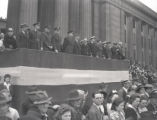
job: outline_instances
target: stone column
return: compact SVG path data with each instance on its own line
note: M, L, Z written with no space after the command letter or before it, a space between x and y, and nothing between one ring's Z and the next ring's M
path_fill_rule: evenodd
M56 6L55 11L55 25L53 26L58 27L62 28L61 29L61 33L62 39L66 36L69 29L68 30L69 20L69 0L56 0L56 4L55 8Z
M80 10L81 14L80 12L81 16L81 31L80 32L83 38L86 37L87 37L87 38L91 36L92 30L92 11L91 4L91 0L79 0L82 2L80 3L81 7Z
M80 32L80 0L69 0L69 30L73 30L75 33L79 34Z
M144 27L144 53L145 57L144 55L145 62L145 65L149 65L149 48L148 35L148 26L147 23Z
M93 23L92 21L93 27L93 35L96 36L97 39L99 39L100 32L99 34L100 25L99 20L100 22L100 7L99 3L100 5L99 0L93 0L93 9L92 7L93 11L93 16L92 17Z
M104 3L106 4L105 7L106 5L105 10L106 20L105 18L106 26L106 31L105 29L106 35L106 41L112 41L110 40L111 38L111 30L110 17L110 13L111 15L110 10L110 4L108 3Z
M32 24L36 22L37 22L38 10L38 0L21 0L20 15L20 25L21 23L25 23L28 24L31 28L32 26Z

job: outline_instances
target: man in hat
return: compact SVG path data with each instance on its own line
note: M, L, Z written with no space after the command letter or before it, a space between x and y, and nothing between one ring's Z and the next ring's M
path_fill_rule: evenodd
M34 107L30 109L29 110L25 116L21 117L21 119L19 120L48 120L49 116L47 114L48 109L50 102L51 104L51 99L53 98L49 97L48 96L46 91L44 91L35 95L35 98L33 102Z
M13 28L8 28L8 32L7 33L4 37L4 39L3 43L6 49L16 49L17 48L17 44L16 37L14 34Z
M0 120L6 120L6 118L10 119L11 120L18 120L19 118L19 114L16 109L15 109L11 107L10 108L10 103L12 99L12 98L8 90L3 90L5 91L1 91L0 94Z
M32 49L36 49L41 50L41 36L40 27L40 23L38 22L33 24L34 28L35 29L31 31L30 34L29 39L30 37L29 48Z
M61 47L62 41L60 33L60 28L59 27L55 27L54 29L54 33L51 39L51 41L53 48L56 53L61 52Z
M102 51L102 55L104 59L107 59L108 58L107 49L107 41L105 41L103 42Z
M97 45L96 37L94 36L92 36L89 41L88 44L89 48L90 56L96 57L97 55L98 48Z
M79 55L81 54L81 48L80 41L80 37L81 36L77 35L75 37L75 42L74 46L73 53Z
M84 39L80 41L81 51L81 55L84 55L89 56L89 51L88 40L89 39L85 38Z
M71 91L70 92L67 100L69 104L73 109L72 110L72 120L83 120L81 119L86 117L82 114L82 113L81 109L84 97L84 96L81 92L80 90L75 89Z
M107 58L108 59L110 60L112 58L112 54L111 50L112 46L111 42L107 42L106 44L108 44L106 46Z
M150 94L150 101L147 107L148 111L149 112L145 114L144 119L141 120L149 120L147 119L152 120L156 120L157 118L157 90L155 89L156 90L152 90L152 92Z
M63 52L69 53L72 54L73 52L75 42L74 38L75 40L73 31L69 31L68 34L67 38L66 36L63 43Z
M146 96L149 98L150 94L151 93L153 89L153 85L149 84L146 84L145 87Z
M18 34L17 39L18 47L21 48L28 48L28 44L29 34L27 30L28 29L28 25L26 24L21 24L20 27L20 32Z
M47 51L52 51L52 45L51 40L50 27L49 26L45 26L44 29L44 30L41 35L41 41L42 39L41 44L41 49Z
M122 87L118 92L119 97L120 97L125 101L126 101L128 92L128 88L129 89L131 84L129 80L123 80L121 81Z
M27 91L25 92L27 96L27 98L22 102L21 106L21 110L20 110L22 115L26 115L29 110L30 109L34 106L33 102L36 97L36 94L39 94L43 92L43 91L38 89L37 86L29 86Z
M113 46L111 48L112 55L112 59L117 59L117 42L113 42Z

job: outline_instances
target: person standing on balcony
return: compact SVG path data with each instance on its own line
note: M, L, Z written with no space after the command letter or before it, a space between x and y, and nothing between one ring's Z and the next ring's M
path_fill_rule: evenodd
M40 23L38 22L33 24L34 28L35 29L30 32L30 35L29 40L30 38L29 47L31 49L36 49L41 50L41 36L40 27Z
M4 39L3 43L6 49L16 49L17 48L17 44L16 37L14 34L14 32L13 28L8 28L8 31L4 38Z
M22 24L21 23L20 28L21 29L17 37L17 41L19 49L20 48L28 48L28 38L29 38L27 30L28 29L28 25L26 24Z

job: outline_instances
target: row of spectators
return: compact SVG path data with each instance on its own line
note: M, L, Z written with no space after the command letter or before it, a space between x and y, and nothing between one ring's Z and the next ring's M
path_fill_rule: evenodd
M88 91L79 89L75 89L71 90L68 94L68 98L65 98L65 103L58 105L53 102L52 96L48 96L47 92L45 90L41 89L36 86L30 86L24 94L28 97L22 101L21 109L18 111L10 105L12 99L9 90L10 92L11 83L10 85L11 76L6 74L4 78L4 82L0 86L0 120L19 120L17 119L24 120L157 120L157 89L155 89L153 85L149 84L144 85L141 83L137 83L127 80L121 80L122 87L118 90L114 90L108 91L108 86L102 87L92 93L92 95L88 94ZM18 98L13 98L16 99Z
M135 80L139 80L140 82L144 84L147 83L152 84L157 82L157 76L155 70L151 69L148 69L148 67L144 67L141 65L136 63L132 63L134 64L130 65L129 71L132 76L132 79Z
M90 56L108 59L123 59L125 58L122 51L122 42L116 42L112 43L108 41L106 41L102 42L101 40L97 40L95 36L90 37L89 39L85 38L81 40L79 35L78 35L72 31L67 32L67 37L65 37L63 41L60 34L61 28L57 27L53 29L53 34L51 34L52 29L48 26L45 26L43 30L40 30L40 23L34 23L33 25L34 29L33 30L29 29L28 25L24 24L20 24L20 32L16 35L15 36L14 31L12 28L8 28L8 32L5 36L2 32L0 35L0 47L2 52L5 48L7 49L26 48L31 49L46 50L46 51L63 52L73 54Z

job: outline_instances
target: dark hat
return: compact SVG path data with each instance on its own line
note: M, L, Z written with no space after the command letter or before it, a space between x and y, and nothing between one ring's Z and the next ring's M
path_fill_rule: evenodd
M54 30L56 31L60 30L60 27L55 27Z
M33 26L40 25L40 22L37 22L33 24Z
M25 24L21 24L20 27L20 28L24 28L29 27L28 25L24 23Z
M51 26L50 25L47 25L43 27L46 28L51 29Z
M140 92L138 91L142 88L146 88L142 85L138 85L136 89L136 92Z
M67 32L69 33L67 34L73 33L75 33L71 30Z
M72 107L67 104L61 104L58 110L59 115L63 115L65 112L73 110L72 109Z
M151 84L147 84L144 86L147 90L147 88L153 88L153 85Z
M129 82L129 80L121 80L121 84L122 82L123 84Z
M51 104L52 97L48 97L48 95L46 91L43 91L37 94L35 94L36 98L34 99L33 104L37 105L38 104L48 103Z
M11 78L11 75L9 74L5 74L4 76L4 80L6 78Z
M89 38L91 39L95 39L97 37L93 36L91 37Z
M125 101L120 97L118 97L113 101L113 105L117 106L121 103Z
M9 91L4 91L2 92L1 90L0 95L0 104L3 104L11 101L12 99L12 98Z
M152 92L150 94L150 98L157 98L157 89L156 89L152 90Z
M82 97L77 90L74 90L70 91L70 92L68 96L67 101L72 101L82 99Z
M115 41L112 43L115 45L119 44Z

